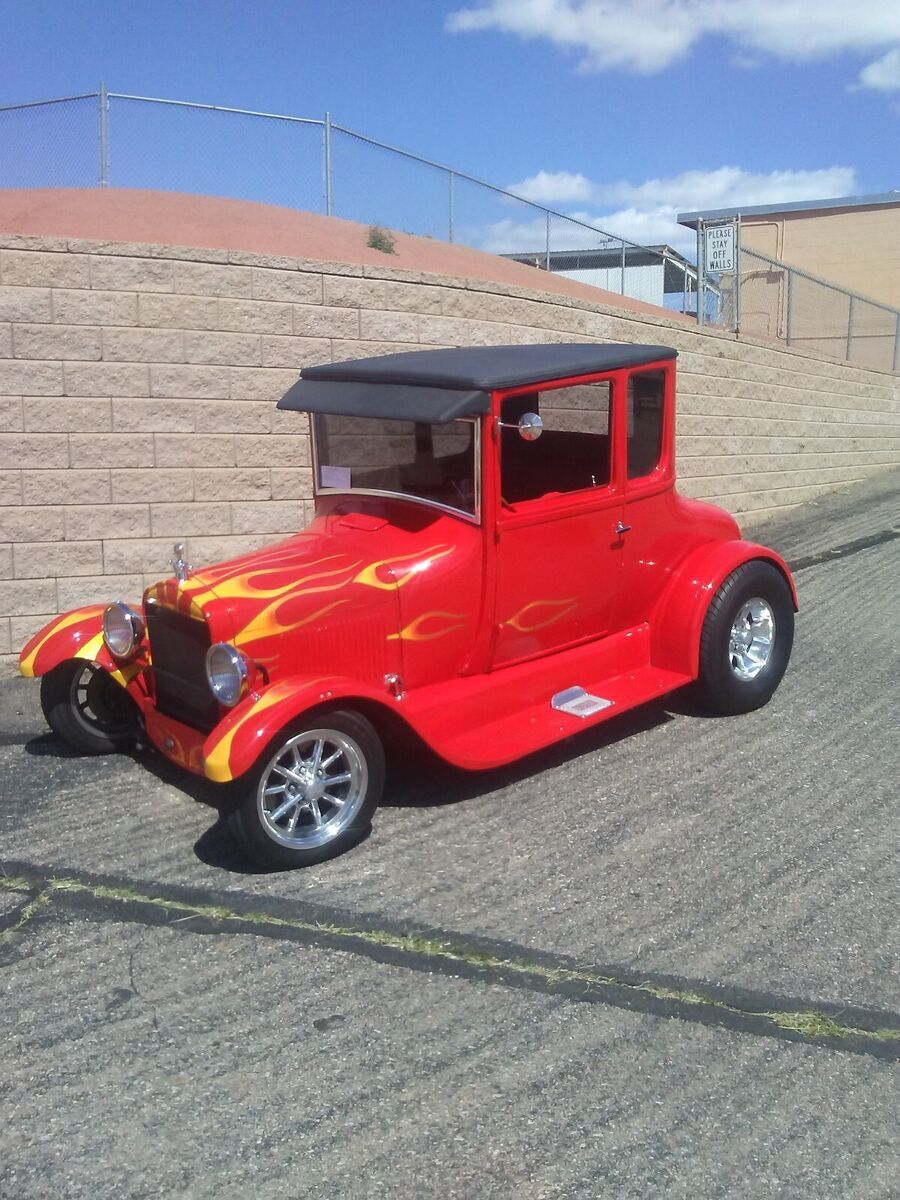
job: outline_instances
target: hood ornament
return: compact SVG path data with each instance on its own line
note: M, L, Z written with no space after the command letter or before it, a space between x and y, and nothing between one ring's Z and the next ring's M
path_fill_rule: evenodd
M186 581L190 576L193 568L191 564L186 561L185 556L185 542L178 542L174 544L175 558L170 562L176 578L180 582Z

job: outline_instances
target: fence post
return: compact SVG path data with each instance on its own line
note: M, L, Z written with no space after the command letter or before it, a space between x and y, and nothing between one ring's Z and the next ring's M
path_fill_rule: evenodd
M786 311L785 334L786 345L790 347L792 339L792 319L793 297L793 273L789 268L786 273L787 277L786 288Z
M98 184L102 187L107 187L109 182L108 145L108 95L105 83L101 82L99 86L98 99L99 133L99 161Z
M846 361L850 362L851 352L852 332L854 308L854 296L850 293L848 309L848 323L846 349Z
M545 267L546 271L550 272L550 214L549 210L546 210L546 224L545 247Z
M668 263L668 258L665 249L662 254L663 279L662 288L661 305L665 308L666 283Z
M705 325L706 291L706 276L704 256L704 233L702 220L698 220L697 228L697 326Z
M741 328L741 283L742 279L741 270L742 265L741 258L741 225L740 214L738 214L735 223L735 260L734 283L734 332L739 335Z
M454 243L454 171L448 172L448 220L449 242Z
M326 216L333 216L333 189L332 166L332 129L330 112L326 111L323 130L324 134L324 163Z

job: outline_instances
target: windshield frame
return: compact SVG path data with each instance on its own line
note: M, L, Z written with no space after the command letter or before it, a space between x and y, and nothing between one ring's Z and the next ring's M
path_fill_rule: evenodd
M309 412L313 493L314 497L340 495L358 495L406 501L432 508L463 519L472 524L481 526L482 520L482 418L478 416L463 416L455 418L447 424L466 423L474 426L473 448L474 466L474 511L469 511L407 492L353 487L342 488L324 487L320 485L320 467L318 455L316 422L319 418L336 414Z

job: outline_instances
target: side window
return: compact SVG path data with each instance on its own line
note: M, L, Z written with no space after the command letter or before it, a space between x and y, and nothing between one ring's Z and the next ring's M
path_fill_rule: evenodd
M502 500L508 505L556 494L563 494L607 486L610 481L610 384L606 382L548 390L508 399L502 405L500 439ZM527 412L537 412L543 420L543 432L535 442L522 439L515 427L520 417Z
M651 371L632 375L629 379L627 393L627 475L630 480L651 474L657 466L661 457L665 386L665 376L663 371Z

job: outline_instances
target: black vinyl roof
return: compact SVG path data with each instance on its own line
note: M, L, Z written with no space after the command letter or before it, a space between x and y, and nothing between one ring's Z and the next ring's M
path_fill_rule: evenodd
M489 410L489 392L636 366L677 357L675 349L658 345L569 343L455 348L394 354L304 368L299 379L278 402L279 409L438 423L445 423L461 416L481 414Z

